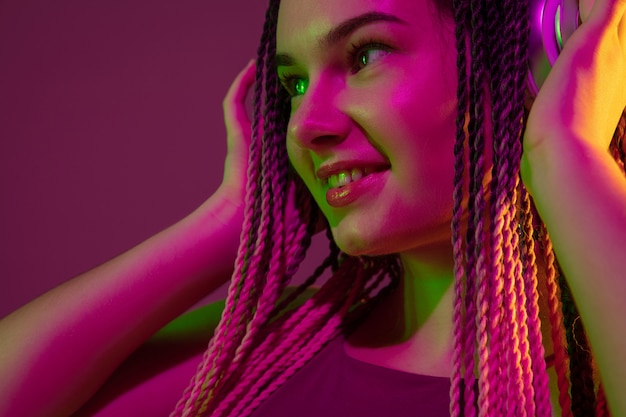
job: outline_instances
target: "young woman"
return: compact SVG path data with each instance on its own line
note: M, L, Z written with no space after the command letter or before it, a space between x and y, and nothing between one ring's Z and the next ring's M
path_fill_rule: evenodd
M180 361L124 394L111 391L141 357L133 356L111 377L115 368L157 330L228 278L239 235L241 239L224 314L193 378L172 415L486 415L567 415L608 415L626 415L626 401L620 394L625 371L626 338L615 321L626 313L622 253L626 243L626 183L623 170L624 106L626 102L626 0L599 0L580 4L584 22L570 39L534 101L526 95L528 3L422 0L369 1L365 0L271 0L256 65L256 109L251 127L242 104L255 72L251 64L236 79L225 101L230 147L223 185L205 204L187 218L120 257L44 295L2 321L2 412L6 415L71 415L104 385L78 415L115 412L98 402L103 397L120 413L157 415L177 392L198 350L194 342ZM294 291L287 288L316 230L328 229L332 252L311 280ZM302 294L328 268L327 280L311 296ZM168 386L168 391L141 391L153 380ZM96 335L90 328L105 319ZM550 406L550 389L557 400Z

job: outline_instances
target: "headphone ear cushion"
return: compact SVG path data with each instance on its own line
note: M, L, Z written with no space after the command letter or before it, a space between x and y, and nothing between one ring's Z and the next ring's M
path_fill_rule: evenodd
M535 96L546 78L564 45L580 24L578 0L530 0L530 10L529 59L528 88L531 95ZM584 0L590 2L594 0Z

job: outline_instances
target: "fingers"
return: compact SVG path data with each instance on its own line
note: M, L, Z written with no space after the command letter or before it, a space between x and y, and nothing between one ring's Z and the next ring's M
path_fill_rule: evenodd
M595 2L595 0L579 0L579 8L580 18L582 22L586 22L591 12L593 6Z
M617 27L623 27L626 13L626 0L580 0L579 5L581 20L584 22L594 22L602 26Z
M245 102L248 92L254 83L255 77L255 60L250 60L246 66L236 77L230 87L224 99L223 104L224 113L227 129L231 129L241 125L250 123L246 110Z
M607 148L620 115L626 103L626 39L617 36L626 11L626 0L580 0L581 13L586 20L570 37L536 98L531 111L533 122L526 125L529 133L525 138L527 149L537 147L546 137L557 136L565 129L599 149Z
M238 206L242 206L245 194L246 177L251 136L251 122L246 109L246 97L255 80L255 63L252 59L241 72L234 79L223 101L224 117L227 135L227 154L224 167L224 175L221 188L231 201L235 201Z

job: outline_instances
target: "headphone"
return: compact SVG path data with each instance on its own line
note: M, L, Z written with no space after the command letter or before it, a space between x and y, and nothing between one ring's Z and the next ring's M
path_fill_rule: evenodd
M578 0L530 0L529 64L527 83L529 89L533 96L537 95L539 89L545 80L551 68L566 42L581 23Z

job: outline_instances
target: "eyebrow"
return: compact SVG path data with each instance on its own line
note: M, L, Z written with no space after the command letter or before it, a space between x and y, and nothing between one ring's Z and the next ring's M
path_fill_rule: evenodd
M388 22L406 25L409 23L391 14L375 11L370 11L346 20L342 22L333 28L318 41L321 49L329 48L335 45L361 27L374 23L383 22ZM276 67L285 66L293 66L296 60L288 54L277 54L275 57L275 63Z

